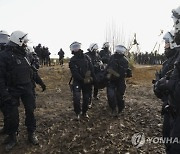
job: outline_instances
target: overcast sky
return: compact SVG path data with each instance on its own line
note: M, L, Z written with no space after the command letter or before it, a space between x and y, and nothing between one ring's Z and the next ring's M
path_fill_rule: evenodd
M180 0L0 0L0 29L5 30L10 34L17 29L28 33L32 43L31 44L36 46L39 43L49 48L49 49L53 57L62 47L65 52L65 56L72 57L68 46L74 41L78 41L82 43L82 49L86 51L89 45L94 42L98 43L100 49L101 48L106 39L106 34L113 27L118 34L123 34L124 41L119 42L125 44L126 46L129 39L136 33L138 42L142 52L146 51L151 52L156 42L161 42L161 37L158 37L161 29L165 32L172 29L173 21L171 17L171 10L178 7L180 4ZM163 52L163 44L160 51Z

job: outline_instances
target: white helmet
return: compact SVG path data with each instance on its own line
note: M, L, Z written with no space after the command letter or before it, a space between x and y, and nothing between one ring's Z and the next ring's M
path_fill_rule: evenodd
M117 45L116 47L115 45L115 51L116 53L124 55L126 53L127 49L125 46L121 45Z
M102 49L103 48L107 48L105 47L109 48L110 46L109 42L104 42L103 45Z
M74 41L76 42L73 42L70 46L70 50L75 52L79 50L80 48L81 50L81 43Z
M174 22L175 32L176 34L180 29L180 6L178 7L177 8L172 10L172 17Z
M0 33L0 44L5 44L9 42L9 33L8 35L7 31L1 30Z
M10 39L10 41L13 42L19 46L22 46L23 44L28 42L29 40L27 36L28 34L21 31L15 31L11 34Z
M163 35L163 41L164 39L165 43L169 43L170 45L171 50L172 49L176 47L177 47L177 45L174 41L174 35L175 31L174 30L170 30L172 31L165 33L164 37Z
M90 51L97 50L98 50L98 44L96 43L92 43L91 45L90 43L89 49Z
M9 36L10 35L6 32L8 31L2 30L0 30L0 35L5 35Z

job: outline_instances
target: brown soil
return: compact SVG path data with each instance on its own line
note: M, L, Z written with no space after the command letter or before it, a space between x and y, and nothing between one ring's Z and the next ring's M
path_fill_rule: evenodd
M37 107L36 111L37 125L37 134L40 141L40 146L33 146L27 143L26 128L24 125L24 110L22 104L19 109L20 113L20 124L18 140L18 145L9 153L16 154L31 154L29 153L38 154L53 154L57 153L68 154L125 154L147 154L164 153L164 144L151 144L145 143L142 147L138 148L134 147L131 142L131 138L133 134L140 132L144 133L145 137L161 137L162 126L161 107L161 101L154 96L151 82L154 77L155 71L160 69L160 66L138 66L133 69L133 76L131 79L127 79L127 87L125 96L126 106L123 114L118 117L120 118L113 118L110 113L107 103L106 93L105 89L100 91L100 101L93 101L93 106L89 111L89 120L85 119L81 119L80 121L76 121L72 103L72 94L69 89L68 84L70 77L70 73L67 65L62 68L59 66L40 68L40 74L47 86L47 90L42 93L40 87L37 86ZM0 154L4 154L4 145L0 145ZM0 143L2 143L5 136L0 136ZM2 125L2 114L0 114L0 125Z

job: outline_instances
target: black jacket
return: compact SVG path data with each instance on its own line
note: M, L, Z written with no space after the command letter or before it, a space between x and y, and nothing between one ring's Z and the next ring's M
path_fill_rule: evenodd
M107 69L109 69L109 68L114 70L115 71L120 75L120 79L122 79L126 77L126 74L129 68L129 64L128 60L124 55L115 53L116 54L113 54L110 58L109 62L107 66Z
M75 54L74 55L70 60L69 64L69 68L70 68L73 79L74 80L79 82L83 82L85 77L85 75L87 71L91 71L91 75L94 80L95 78L94 71L92 63L90 57L88 55L84 54L82 50L81 51L77 51L79 52Z
M23 85L27 84L32 83L32 70L30 64L28 60L28 57L24 49L21 48L16 46L8 46L5 50L0 53L0 94L4 100L5 99L8 97L10 97L8 90L8 89L12 88L16 88L19 85L23 86Z
M106 64L108 64L111 54L111 53L108 48L103 48L105 49L101 50L99 54L103 63Z
M95 51L91 51L93 52L90 51L86 53L84 54L87 54L91 59L91 61L94 68L94 72L96 73L100 71L102 69L100 67L102 66L100 66L102 62L100 57L98 53Z

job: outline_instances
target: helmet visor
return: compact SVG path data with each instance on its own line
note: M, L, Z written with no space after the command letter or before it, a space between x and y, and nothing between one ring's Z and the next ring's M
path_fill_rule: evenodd
M77 43L76 44L72 44L70 47L71 52L72 51L76 51L75 52L79 50L81 48L81 44Z
M9 42L9 36L7 35L0 35L0 42L1 44L5 44Z

